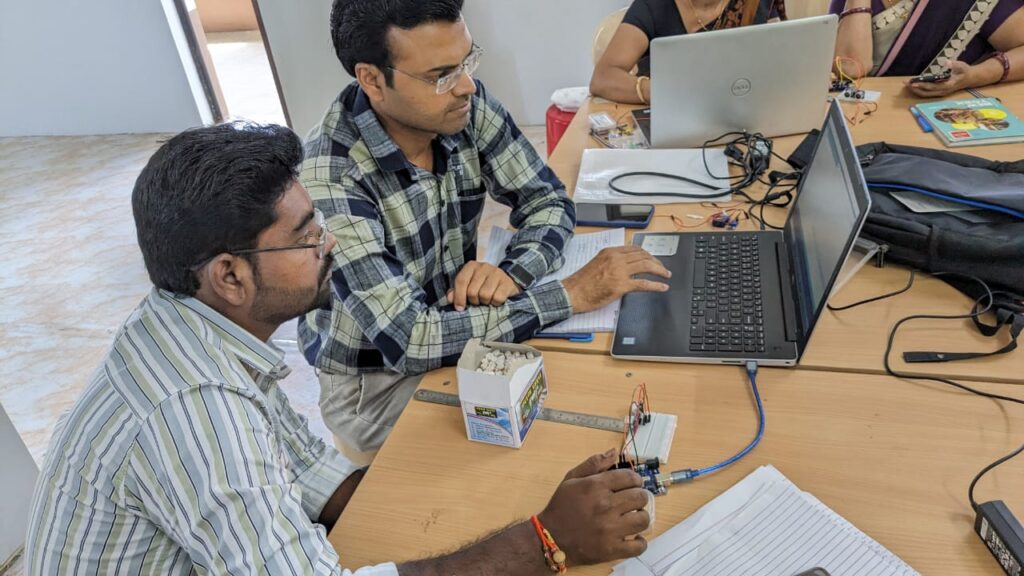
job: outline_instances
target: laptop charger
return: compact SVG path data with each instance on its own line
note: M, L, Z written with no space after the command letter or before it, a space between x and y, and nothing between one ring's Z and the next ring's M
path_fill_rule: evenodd
M980 504L977 508L977 515L975 523L975 530L1006 574L1012 576L1021 576L1024 565L1024 529L1002 500L997 500Z

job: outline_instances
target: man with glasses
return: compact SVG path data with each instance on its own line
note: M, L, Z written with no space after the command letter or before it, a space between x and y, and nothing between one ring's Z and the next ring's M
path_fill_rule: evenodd
M169 140L157 151L138 178L133 194L133 212L145 265L155 287L123 325L88 387L55 429L34 496L25 554L28 574L343 574L326 536L361 480L362 470L311 434L304 419L293 412L277 382L288 374L283 352L267 343L279 324L329 302L327 277L335 242L296 176L302 153L299 137L284 127L235 124L189 130ZM629 470L606 471L617 459L614 451L591 458L569 473L537 518L557 539L570 564L594 563L639 554L647 543L630 537L650 524L640 477ZM539 537L530 522L520 522L457 553L398 566L389 563L356 571L365 576L448 574L551 574Z
M456 362L466 342L472 337L518 342L530 338L542 327L602 306L633 290L666 290L666 284L631 278L641 273L669 276L657 260L635 247L608 250L568 280L537 285L536 281L561 264L561 254L573 232L576 214L561 182L539 157L499 102L471 77L482 56L461 16L462 0L335 0L331 16L332 37L338 58L355 81L343 90L309 138L301 178L338 241L331 310L315 311L299 322L299 337L306 359L321 371L321 411L338 444L351 457L367 461L379 447L413 393L423 373ZM512 209L511 224L517 231L498 267L476 261L478 225L487 195Z

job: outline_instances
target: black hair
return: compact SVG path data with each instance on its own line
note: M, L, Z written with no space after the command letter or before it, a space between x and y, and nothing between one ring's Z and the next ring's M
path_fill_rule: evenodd
M387 85L391 87L393 79L391 54L387 42L387 33L392 26L408 30L427 23L439 21L456 22L461 18L463 0L334 0L330 19L331 35L336 54L346 71L354 77L356 63L372 64L383 71Z
M157 288L193 296L201 285L194 269L217 254L255 247L258 235L276 221L275 206L297 176L303 153L301 141L295 133L283 126L235 122L214 126L189 129L167 140L149 160L134 185L132 203L138 241L150 279Z

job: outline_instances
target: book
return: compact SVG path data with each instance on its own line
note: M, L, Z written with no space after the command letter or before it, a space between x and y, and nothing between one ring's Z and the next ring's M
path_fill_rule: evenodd
M614 566L613 576L790 576L815 567L823 567L833 576L920 576L915 570L809 493L802 491L771 465L761 467L677 525L651 541L645 554Z
M998 144L1024 142L1024 123L997 100L993 98L976 98L966 100L917 103L913 108L932 126L934 132L944 144L951 147Z

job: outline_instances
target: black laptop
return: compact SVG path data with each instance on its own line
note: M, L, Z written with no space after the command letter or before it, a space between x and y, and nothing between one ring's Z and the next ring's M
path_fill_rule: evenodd
M840 105L832 102L812 157L799 183L796 197L782 231L636 234L633 241L660 259L673 273L668 293L629 293L622 300L611 352L617 358L657 361L740 364L751 359L762 365L789 366L798 363L839 273L869 212L870 198Z

